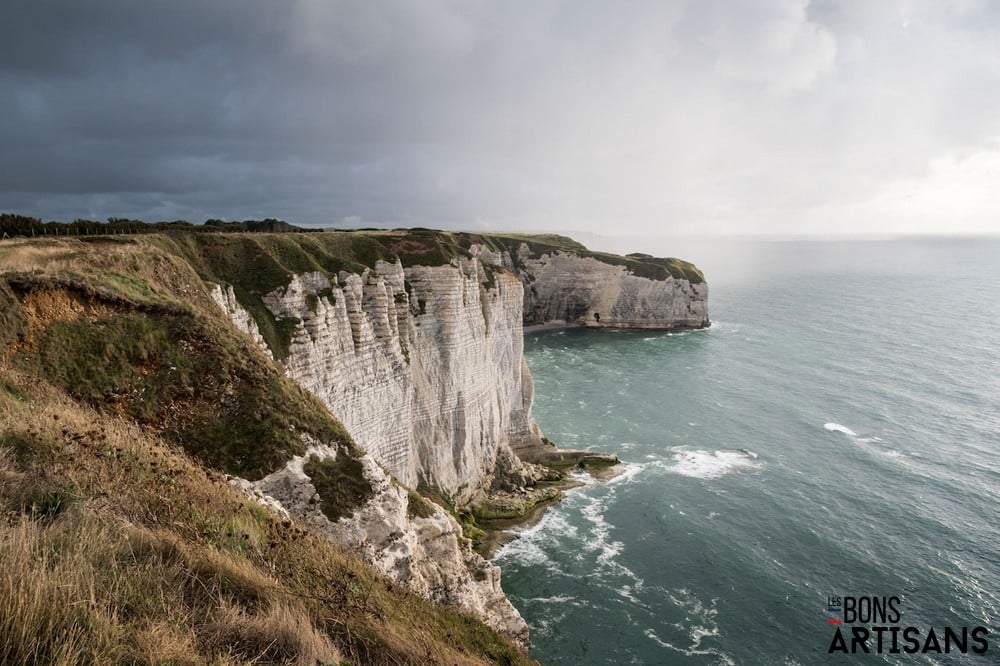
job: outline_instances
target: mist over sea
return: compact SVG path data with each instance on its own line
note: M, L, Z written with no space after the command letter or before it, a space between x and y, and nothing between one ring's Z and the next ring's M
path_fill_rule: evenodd
M558 444L619 454L628 471L609 483L589 481L496 555L505 588L532 628L533 656L547 664L629 664L1000 663L1000 240L925 240L730 244L714 255L684 255L704 268L710 287L711 329L679 334L569 330L528 335L525 350L536 384L535 415L547 436ZM900 625L936 629L986 626L990 630L988 655L829 655L828 596L899 596Z

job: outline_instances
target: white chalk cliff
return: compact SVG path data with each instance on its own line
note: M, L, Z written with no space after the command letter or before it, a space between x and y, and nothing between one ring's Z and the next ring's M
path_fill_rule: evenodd
M237 485L252 498L311 527L353 550L386 576L432 601L475 617L526 648L529 642L527 625L500 587L500 569L473 551L456 520L438 505L416 496L395 482L369 454L362 457L363 472L374 493L373 499L349 516L333 522L323 513L317 492L305 468L306 460L335 460L340 450L313 442L303 455L292 458L284 468L256 482L240 480ZM415 512L409 504L415 500L421 503L421 510Z
M360 274L343 272L335 276L316 272L293 276L289 284L262 297L274 317L300 320L283 364L287 374L321 399L371 458L364 469L377 491L374 499L350 517L331 523L308 501L314 492L297 461L253 486L279 502L294 518L308 522L359 552L383 572L429 598L468 612L525 645L528 628L500 590L498 570L473 552L454 519L438 507L426 519L406 515L407 492L385 476L382 467L408 488L429 487L462 508L497 485L512 488L532 483L534 470L519 461L514 450L540 441L540 432L531 417L532 383L523 356L523 321L568 320L595 326L658 328L707 326L707 285L674 278L654 280L629 274L628 268L562 251L536 255L523 245L512 254L473 245L469 255L440 266L410 266L382 261ZM215 287L213 297L238 328L265 346L255 323L228 286Z
M553 252L533 257L525 244L519 251L525 283L524 313L535 321L565 320L592 327L660 329L704 327L709 323L707 308L708 287L706 282L695 283L669 276L662 279L652 279L631 274L626 266L606 263L592 257L581 257L565 252Z

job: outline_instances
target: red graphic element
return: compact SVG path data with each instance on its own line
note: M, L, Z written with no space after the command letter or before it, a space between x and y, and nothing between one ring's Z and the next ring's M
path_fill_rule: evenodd
M837 625L841 624L841 619L831 618L828 619L828 624L833 624Z

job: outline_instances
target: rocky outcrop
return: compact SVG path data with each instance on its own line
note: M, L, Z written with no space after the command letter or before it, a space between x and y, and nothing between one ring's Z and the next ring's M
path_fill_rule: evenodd
M254 483L242 480L236 482L249 496L288 515L352 549L385 575L430 600L476 617L525 648L528 644L528 629L524 620L505 595L500 585L500 570L471 549L458 523L439 506L400 486L368 454L361 458L364 475L374 491L374 497L350 516L332 522L323 512L321 499L306 469L306 461L334 461L340 452L336 448L313 443L302 456L296 456L282 469Z
M580 256L573 252L555 251L536 254L523 242L517 252L517 265L525 287L524 307L525 321L532 324L559 321L593 327L655 329L696 328L707 326L709 322L707 306L708 290L707 283L666 275L659 280L634 274L627 265L607 263L591 256Z
M252 339L270 358L272 354L259 330L258 326L252 317L239 303L231 285L223 287L219 285L213 285L210 292L212 298L226 314L236 328Z

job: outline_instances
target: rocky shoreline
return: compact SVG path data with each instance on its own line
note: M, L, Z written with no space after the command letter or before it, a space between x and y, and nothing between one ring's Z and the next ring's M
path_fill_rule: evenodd
M582 471L601 481L607 481L621 474L625 467L616 455L580 450L559 449L546 440L543 444L518 450L518 456L524 461L544 468L548 474L533 487L518 492L492 494L486 502L472 508L476 526L484 532L475 541L475 550L486 559L491 559L501 546L518 538L521 531L538 523L548 509L565 497L565 492L586 485L572 472Z

